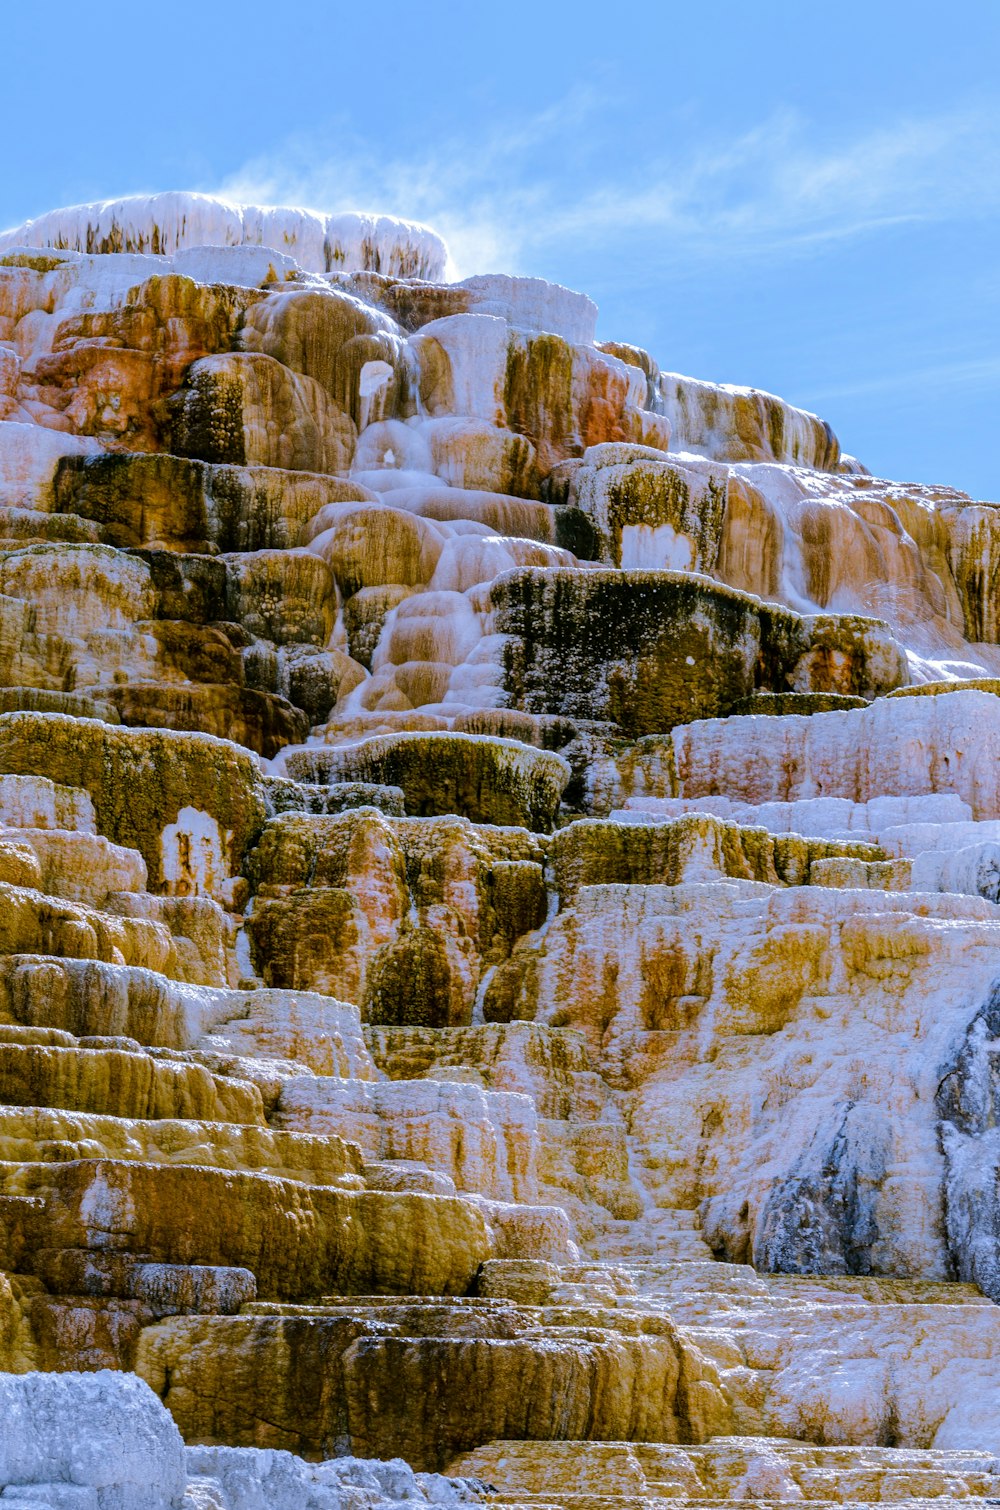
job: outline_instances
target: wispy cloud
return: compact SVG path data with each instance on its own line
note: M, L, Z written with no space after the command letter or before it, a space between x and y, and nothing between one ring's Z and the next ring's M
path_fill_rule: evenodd
M636 153L635 166L606 182L595 176L585 143L596 134L607 101L596 90L580 89L530 119L387 161L345 128L324 141L296 138L277 143L273 151L248 162L222 183L204 186L245 201L299 203L323 209L375 208L427 221L446 235L457 275L485 269L530 272L567 238L608 253L642 244L660 265L672 269L710 257L793 256L888 228L994 214L1000 209L1000 115L984 104L937 116L905 119L864 135L845 132L838 141L818 141L801 115L777 111L734 139L690 149L666 140Z
M1000 381L1000 357L987 356L938 362L920 367L909 366L856 381L815 390L809 395L812 402L827 403L842 399L888 396L908 396L915 392L939 393L941 389L985 388Z

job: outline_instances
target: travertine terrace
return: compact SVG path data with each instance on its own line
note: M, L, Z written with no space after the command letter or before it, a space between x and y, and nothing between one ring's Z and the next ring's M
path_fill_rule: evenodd
M169 194L54 212L0 237L0 1506L18 1510L342 1510L415 1504L582 1509L733 1502L938 1503L1000 1495L1000 507L950 489L874 478L820 420L769 394L671 374L625 341L597 342L590 299L536 279L486 275L446 282L444 243L429 229L386 217L239 206Z

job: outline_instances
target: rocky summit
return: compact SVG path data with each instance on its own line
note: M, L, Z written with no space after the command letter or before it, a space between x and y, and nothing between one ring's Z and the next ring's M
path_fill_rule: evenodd
M844 451L827 423L769 394L667 373L635 345L595 340L596 308L586 296L531 278L485 275L447 282L445 244L427 228L385 217L238 206L190 193L57 210L0 237L0 1506L22 1510L356 1510L418 1505L585 1510L740 1502L928 1505L1000 1495L1000 507L951 489L878 479Z

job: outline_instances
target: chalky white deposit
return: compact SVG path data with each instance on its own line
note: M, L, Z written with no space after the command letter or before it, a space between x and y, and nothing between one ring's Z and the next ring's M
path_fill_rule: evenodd
M199 194L170 193L60 209L0 235L0 1507L99 1510L374 1510L418 1504L880 1503L1000 1498L1000 694L1000 510L951 488L873 478L820 418L766 392L679 376L624 340L599 340L593 301L542 279L488 273L448 282L446 245L431 229L385 215L237 205Z

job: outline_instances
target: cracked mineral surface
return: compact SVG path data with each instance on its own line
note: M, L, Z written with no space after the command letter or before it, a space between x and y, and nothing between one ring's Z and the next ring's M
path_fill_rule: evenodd
M821 420L769 394L671 374L625 341L597 342L590 299L536 279L489 275L445 282L445 244L429 229L389 217L238 206L191 193L59 210L0 236L0 1505L18 1510L385 1510L401 1504L580 1510L633 1506L998 1502L1000 1485L1000 507L953 490L871 477Z

